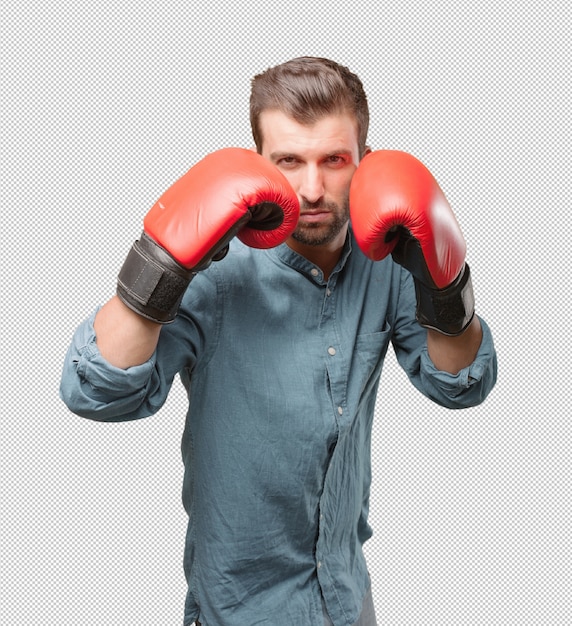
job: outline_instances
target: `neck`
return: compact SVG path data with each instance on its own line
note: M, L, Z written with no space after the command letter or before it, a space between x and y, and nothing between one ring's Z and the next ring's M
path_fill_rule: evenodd
M311 245L302 243L290 236L286 243L289 247L322 270L326 282L329 278L331 273L340 259L345 243L347 232L347 224L340 232L335 239L326 244L320 245Z

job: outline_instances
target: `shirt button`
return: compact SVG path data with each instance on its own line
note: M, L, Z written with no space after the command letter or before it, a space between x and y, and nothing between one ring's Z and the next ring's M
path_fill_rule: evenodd
M319 272L319 270L315 268L312 268L310 274L315 277L318 276Z
M329 296L331 295L331 290L328 288L326 291L326 295Z
M339 415L342 415L343 413L343 408L340 406L339 405L337 410Z
M318 569L320 569L322 565L321 561L318 561L317 566Z
M328 353L332 356L334 356L336 353L336 351L334 347L329 347L328 349Z

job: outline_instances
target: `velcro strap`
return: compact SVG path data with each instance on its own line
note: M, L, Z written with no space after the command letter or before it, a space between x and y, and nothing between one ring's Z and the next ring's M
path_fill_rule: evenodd
M418 321L422 326L436 330L446 335L455 336L462 334L472 321L474 314L474 296L469 266L465 263L464 267L455 281L444 289L439 290L428 287L420 281L415 280L417 303L416 317Z
M143 232L140 240L135 241L119 273L117 288L117 294L124 303L133 310L144 317L153 321L164 324L174 320L182 298L195 273L183 267L165 250Z

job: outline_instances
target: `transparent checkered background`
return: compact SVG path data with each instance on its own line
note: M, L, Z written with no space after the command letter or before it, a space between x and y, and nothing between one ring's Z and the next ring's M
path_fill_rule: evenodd
M379 626L562 626L571 624L571 441L568 370L570 347L570 108L566 88L570 78L570 15L564 3L398 1L326 4L297 0L274 7L267 2L211 3L106 1L95 3L6 1L2 17L2 406L2 596L0 622L12 626L164 626L181 624L185 589L182 565L185 519L180 500L182 468L179 449L186 401L178 380L165 407L154 418L120 425L91 423L71 415L57 397L61 363L75 326L97 305L113 295L116 274L148 208L163 190L206 153L222 146L251 144L247 108L250 77L269 66L303 54L329 56L360 74L369 96L372 118L369 141L373 148L399 148L415 154L429 166L447 194L467 239L478 310L493 329L499 356L499 384L482 407L455 413L432 405L415 391L389 354L377 403L373 445L374 477L370 520L375 533L367 548Z

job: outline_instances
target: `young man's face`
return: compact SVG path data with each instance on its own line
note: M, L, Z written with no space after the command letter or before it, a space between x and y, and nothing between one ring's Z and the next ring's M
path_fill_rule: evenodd
M312 125L302 125L278 110L266 110L261 113L260 126L263 140L262 155L276 165L284 174L297 194L300 202L300 217L297 228L292 237L298 243L310 246L319 246L331 244L340 245L345 239L349 217L349 188L352 176L359 162L357 122L351 114L344 114L325 116Z

